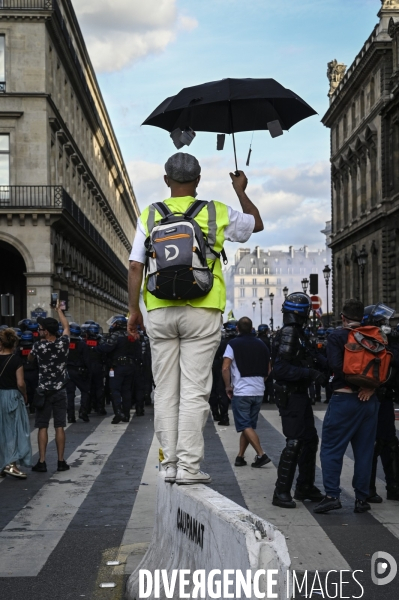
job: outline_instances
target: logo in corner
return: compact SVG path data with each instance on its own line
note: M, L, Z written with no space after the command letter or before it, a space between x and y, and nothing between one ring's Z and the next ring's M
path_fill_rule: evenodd
M380 586L389 584L393 581L397 574L397 563L395 559L389 554L385 552L380 551L373 554L371 561L371 574L372 582L376 585ZM380 576L386 573L388 574L383 577Z
M171 261L176 259L179 255L179 250L177 246L175 245L169 245L165 246L165 257L167 261ZM173 256L172 253L172 252L168 249L172 249L174 252Z

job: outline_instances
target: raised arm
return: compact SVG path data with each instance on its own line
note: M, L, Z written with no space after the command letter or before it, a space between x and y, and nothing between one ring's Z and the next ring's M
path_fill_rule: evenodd
M61 310L60 306L60 302L58 299L57 304L55 310L57 313L63 328L63 335L70 337L70 329L69 324L67 320L63 311Z
M232 180L232 184L240 202L243 212L243 213L252 215L255 219L255 226L253 231L254 233L262 231L264 228L263 222L258 209L252 202L247 195L245 191L248 183L248 179L243 171L238 171L239 175L238 177L234 174L230 172L230 176Z

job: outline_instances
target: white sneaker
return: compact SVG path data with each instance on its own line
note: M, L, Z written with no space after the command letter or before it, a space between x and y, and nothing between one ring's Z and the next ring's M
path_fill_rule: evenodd
M212 481L210 475L204 472L200 471L195 474L193 474L183 469L178 469L176 479L176 484L181 485L206 484L210 484Z
M175 483L176 480L177 468L176 466L170 466L170 465L166 467L165 472L165 482L171 483Z

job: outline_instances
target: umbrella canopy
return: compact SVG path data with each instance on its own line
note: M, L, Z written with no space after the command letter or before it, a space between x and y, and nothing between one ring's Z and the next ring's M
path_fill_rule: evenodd
M303 100L293 92L285 88L273 79L225 79L220 81L206 83L196 86L185 88L176 95L163 101L153 113L144 121L143 125L151 125L159 127L171 132L178 128L183 129L190 127L195 131L202 131L232 134L243 131L268 130L268 123L278 120L283 130L287 130L300 121L317 113Z

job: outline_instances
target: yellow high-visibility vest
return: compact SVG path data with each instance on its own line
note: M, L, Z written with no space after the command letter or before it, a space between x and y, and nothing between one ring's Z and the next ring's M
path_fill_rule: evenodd
M189 305L195 307L218 309L224 313L226 301L226 289L220 259L215 257L211 254L214 258L207 257L208 266L213 269L214 283L211 291L205 296L199 298L186 300L166 300L157 298L147 291L147 281L145 282L143 295L145 304L148 311L166 307ZM195 219L204 234L208 237L208 242L215 252L220 253L224 243L224 230L229 224L228 207L221 202L211 201L200 212ZM154 225L161 221L162 215L152 206L148 206L140 216L147 238ZM195 198L191 196L171 198L164 201L172 213L184 213L195 202Z

